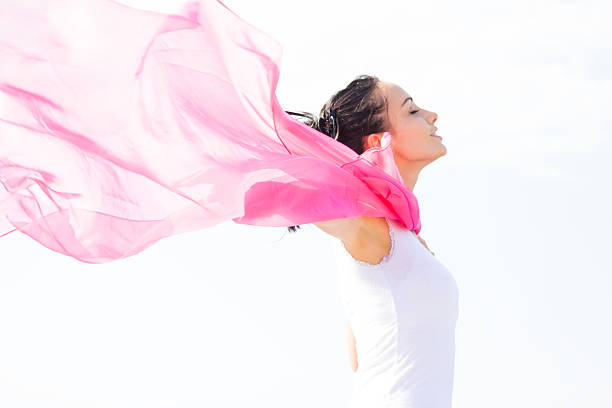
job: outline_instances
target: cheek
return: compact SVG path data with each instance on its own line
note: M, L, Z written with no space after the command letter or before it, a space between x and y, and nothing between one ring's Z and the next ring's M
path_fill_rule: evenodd
M411 159L415 152L415 151L419 150L418 144L414 140L408 133L399 133L396 137L392 146L393 150L396 155L405 159Z
M405 121L402 125L398 130L398 139L403 150L410 149L414 149L420 142L421 137L420 136L422 132L419 129L421 128L413 121Z
M396 123L398 132L406 138L410 138L410 136L419 135L419 130L422 126L419 121L418 118L414 117L404 116Z
M430 155L431 145L429 137L423 127L416 121L405 121L396 129L396 133L393 137L392 142L392 147L396 156L406 160L417 160Z

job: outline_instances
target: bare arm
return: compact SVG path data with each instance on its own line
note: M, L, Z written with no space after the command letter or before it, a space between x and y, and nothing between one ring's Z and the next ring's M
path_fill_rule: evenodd
M368 217L356 217L354 218L344 218L319 222L314 222L313 224L328 234L333 236L348 244L354 240L364 227L364 219Z
M358 368L358 364L356 346L355 338L351 327L349 322L347 322L347 343L350 363L352 371L356 372Z

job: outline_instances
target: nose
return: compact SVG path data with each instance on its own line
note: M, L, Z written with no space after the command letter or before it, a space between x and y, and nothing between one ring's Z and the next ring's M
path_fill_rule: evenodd
M438 117L437 113L431 111L427 111L429 112L428 119L428 123L433 124L435 123Z

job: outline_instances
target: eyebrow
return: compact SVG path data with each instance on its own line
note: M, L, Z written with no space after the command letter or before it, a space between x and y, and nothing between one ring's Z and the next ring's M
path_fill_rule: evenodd
M413 98L411 97L409 97L405 99L401 105L400 108L403 107L406 102L410 100L411 101L413 101Z

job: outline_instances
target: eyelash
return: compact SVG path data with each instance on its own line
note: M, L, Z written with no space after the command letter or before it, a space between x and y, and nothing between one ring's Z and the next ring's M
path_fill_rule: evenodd
M410 114L415 114L413 113L419 112L419 110L415 110L415 111L410 112Z

